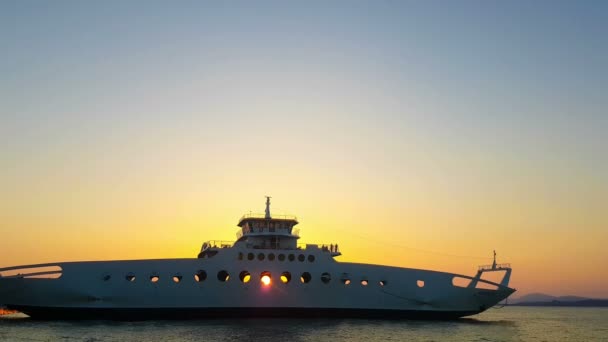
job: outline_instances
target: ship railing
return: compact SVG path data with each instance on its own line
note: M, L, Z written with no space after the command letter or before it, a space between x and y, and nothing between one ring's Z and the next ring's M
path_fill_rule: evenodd
M300 230L296 228L293 229L291 233L287 235L283 234L277 234L275 230L274 232L271 227L271 229L267 231L262 231L248 232L247 235L253 235L258 236L260 235L265 236L263 235L273 236L277 235L280 236L290 236L299 238L300 237L299 232L300 234ZM240 230L237 230L236 235L237 240L241 239L245 234L243 233L242 229L238 229Z
M56 279L62 277L63 269L59 265L55 264L36 264L32 265L25 265L8 267L0 268L0 279L19 278L41 278Z
M478 271L484 271L501 270L510 269L511 267L510 263L501 263L503 264L499 264L483 265L479 266Z
M300 250L313 249L317 249L337 255L341 254L339 250L338 244L319 244L301 243L296 244L296 249ZM201 250L205 250L209 248L230 248L234 246L235 242L222 240L210 240L203 243ZM271 246L258 246L252 245L251 248L264 249L286 249L279 245Z
M339 250L338 244L319 244L299 243L301 244L297 244L297 248L300 249L305 249L312 248L319 249L325 252L329 252L333 254L339 255L341 254Z
M208 248L229 248L233 247L234 243L235 242L223 240L210 240L205 242L204 242L202 246L202 250L204 250Z
M245 219L252 218L257 218L264 219L266 218L265 213L247 213L242 216L239 220L239 222ZM297 221L297 217L293 215L271 215L271 219L293 220Z

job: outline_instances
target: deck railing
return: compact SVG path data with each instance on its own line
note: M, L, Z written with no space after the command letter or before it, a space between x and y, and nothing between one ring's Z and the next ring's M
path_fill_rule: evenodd
M239 222L245 219L252 218L258 218L265 219L265 214L263 213L247 213L242 216L239 220ZM293 215L271 215L271 219L293 220L297 221L297 217Z
M223 240L211 240L203 243L203 248L201 249L212 248L229 248L233 247L234 243L235 242Z
M485 265L479 266L478 271L500 270L507 269L512 268L510 267L512 266L508 263L505 263L501 264Z
M295 246L297 250L305 250L310 248L314 248L329 252L336 254L340 254L339 249L337 244L317 244L303 243L299 243ZM202 251L208 248L229 248L233 247L235 243L231 241L215 240L210 240L203 243ZM252 246L252 248L257 249L270 249L275 250L284 249L286 248L280 248L280 246Z
M276 231L270 231L272 230L259 232L250 232L246 234L251 235L256 235L254 236L262 235L266 235L273 236L271 235L285 236L289 236L298 237L299 239L299 234L300 230L296 228L294 228L291 233L292 234L277 234ZM240 230L237 230L236 235L237 240L241 238L244 234L242 230L238 229Z
M11 278L46 278L55 279L61 277L63 271L60 265L54 264L37 264L33 265L27 265L15 266L0 268L0 279L2 278L6 279Z

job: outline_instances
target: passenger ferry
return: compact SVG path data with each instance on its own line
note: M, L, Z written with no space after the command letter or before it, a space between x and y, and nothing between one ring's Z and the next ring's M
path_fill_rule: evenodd
M336 261L341 254L338 244L298 244L299 234L297 217L270 215L270 197L266 198L265 214L247 214L238 221L237 242L210 241L203 243L198 258L118 261L65 262L0 268L0 304L36 319L100 319L123 320L209 318L224 317L356 317L430 319L453 319L482 312L504 300L516 290L508 287L512 268L507 264L496 264L496 254L492 265L480 266L475 276L471 276L426 270ZM497 282L481 279L484 272L504 272L502 280Z

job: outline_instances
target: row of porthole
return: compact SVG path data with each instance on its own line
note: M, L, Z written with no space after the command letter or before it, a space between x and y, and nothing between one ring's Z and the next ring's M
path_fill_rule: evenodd
M276 259L279 261L285 261L286 259L292 262L296 260L295 254L288 254L287 256L284 254L277 254ZM260 262L267 258L270 262L275 260L275 254L270 252L267 257L264 253L258 253L257 258ZM297 257L298 261L303 262L307 259L310 263L315 261L315 256L309 254L307 258L304 254L299 254ZM256 257L254 253L248 253L246 259L250 261L254 260ZM238 260L244 260L246 256L242 253L239 253Z
M194 280L197 282L201 282L207 279L207 274L204 270L200 270L194 274ZM149 275L149 282L156 283L160 280L160 276L156 274ZM135 282L136 278L135 274L130 273L125 276L125 279L129 282ZM177 274L172 277L173 282L178 283L182 281L183 275ZM109 281L112 277L109 275L105 275L103 278L104 281ZM221 271L218 274L218 279L220 278L220 274L225 271ZM225 277L229 277L227 271ZM223 281L227 281L227 279Z
M194 280L197 282L204 282L207 278L207 274L204 270L200 270L194 274ZM227 282L230 278L229 272L222 270L217 273L217 279L222 282ZM242 271L239 275L240 282L247 283L251 280L251 274L247 271ZM286 271L281 274L279 278L285 285L291 281L291 273ZM301 283L309 283L312 279L310 272L303 272L300 277ZM331 280L331 275L326 272L321 274L320 280L327 285ZM160 275L152 274L149 278L151 283L157 283L160 279ZM270 281L272 278L271 273L267 271L263 271L260 276L261 281L266 276ZM125 279L130 282L135 282L136 278L134 274L130 273L126 275ZM182 275L177 274L172 277L173 282L178 283L183 279ZM340 280L343 285L351 285L351 279L342 277ZM369 281L366 279L362 279L359 283L363 286L369 285ZM385 286L388 282L386 280L382 280L377 283L381 286ZM109 281L111 278L110 274L103 277L103 281ZM424 282L420 280L416 284L420 287L424 287Z

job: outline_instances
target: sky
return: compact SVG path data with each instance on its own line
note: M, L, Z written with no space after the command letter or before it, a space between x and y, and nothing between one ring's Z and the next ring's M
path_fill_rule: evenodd
M608 267L597 267L608 262L608 3L604 1L253 1L3 1L0 7L0 266L60 261L195 257L206 240L235 240L237 218L248 211L264 211L264 195L272 196L272 212L298 215L303 243L338 243L343 254L338 260L438 270L473 275L478 265L490 263L495 249L499 260L513 265L512 286L523 293L608 297Z

